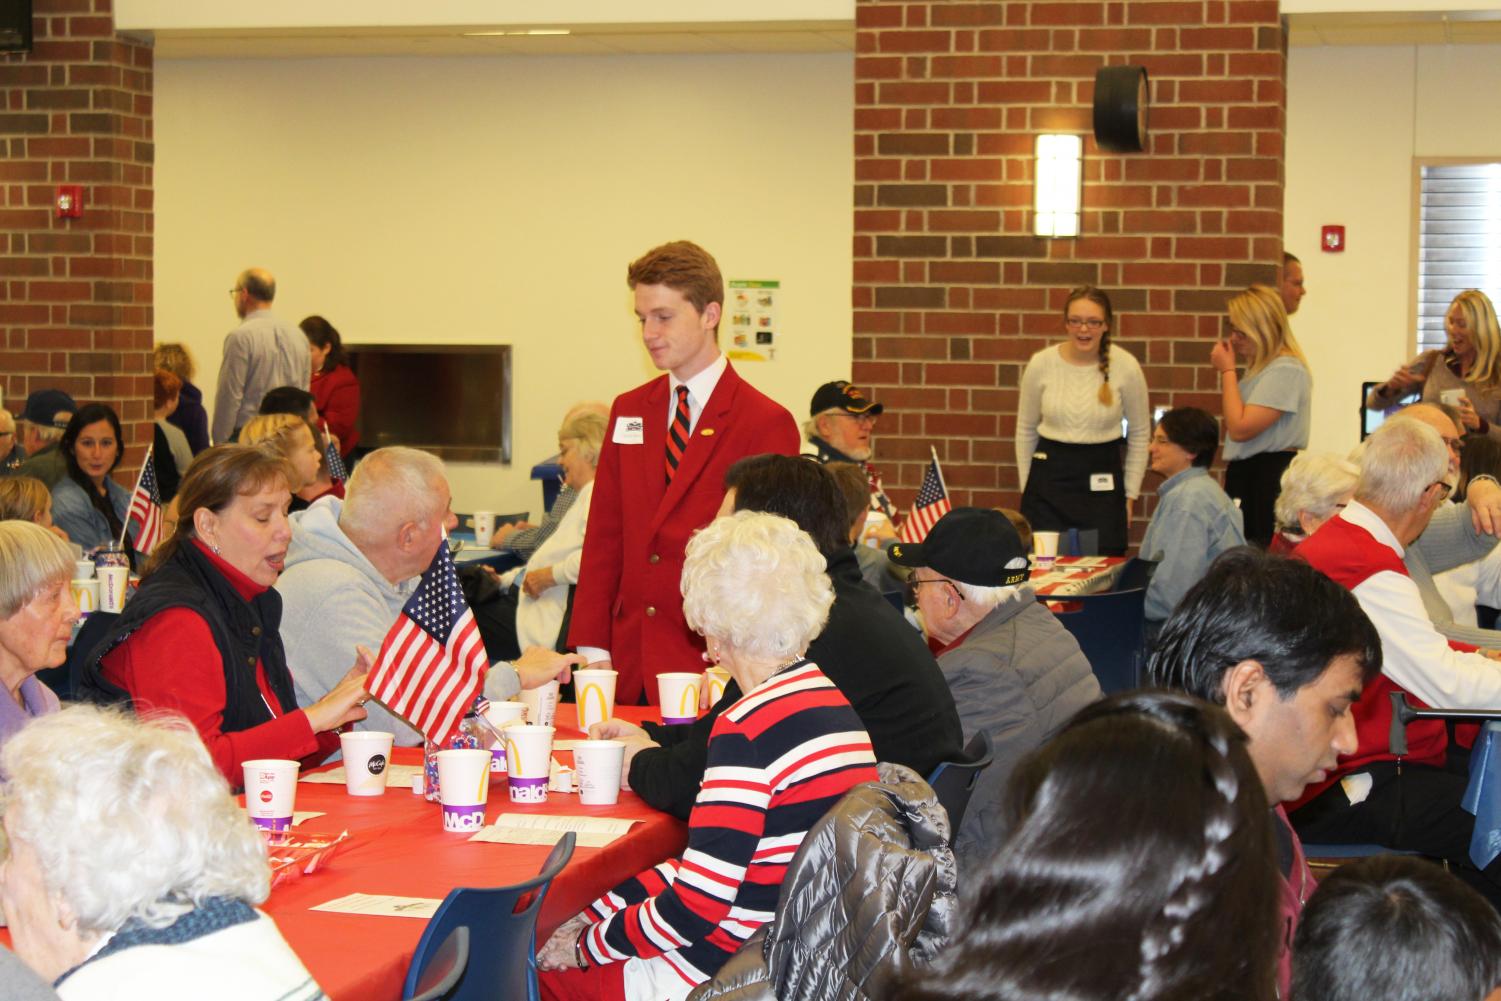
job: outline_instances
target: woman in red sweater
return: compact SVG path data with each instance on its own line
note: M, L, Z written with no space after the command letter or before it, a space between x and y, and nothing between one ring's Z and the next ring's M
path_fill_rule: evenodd
M290 497L285 460L256 446L220 445L198 455L180 487L177 530L154 551L142 585L111 628L86 656L78 686L78 698L98 702L131 702L139 714L162 709L180 712L194 724L219 769L236 789L243 784L242 762L260 758L285 758L316 764L338 747L337 728L365 717L363 683L371 655L363 649L353 670L321 700L299 709L279 632L282 599L272 587L281 572L291 534L287 514Z
M318 410L328 429L338 440L341 455L347 459L358 442L358 419L360 407L360 385L357 377L348 364L339 331L322 316L312 315L301 321L300 327L308 339L312 363L311 388Z

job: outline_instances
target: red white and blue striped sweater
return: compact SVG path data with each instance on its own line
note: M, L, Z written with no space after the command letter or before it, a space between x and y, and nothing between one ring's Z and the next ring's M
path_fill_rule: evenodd
M689 820L689 841L683 856L641 873L594 902L587 913L595 922L583 938L592 962L604 963L661 957L688 986L708 981L754 931L773 917L787 866L810 828L854 785L878 779L869 737L848 701L815 665L804 660L787 667L724 711L711 730L705 778Z

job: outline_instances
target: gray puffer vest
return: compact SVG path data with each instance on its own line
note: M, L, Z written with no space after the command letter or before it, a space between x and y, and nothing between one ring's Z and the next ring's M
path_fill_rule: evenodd
M887 998L898 974L930 964L946 944L957 922L956 871L947 816L930 787L911 769L882 762L879 782L856 786L809 832L791 863L774 919L751 937L714 978L689 995L689 1001L862 1001Z

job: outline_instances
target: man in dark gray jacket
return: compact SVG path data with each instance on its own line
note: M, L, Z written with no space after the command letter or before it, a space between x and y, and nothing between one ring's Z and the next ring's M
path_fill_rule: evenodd
M942 645L937 659L958 707L966 741L983 728L994 741L994 761L979 778L954 844L961 875L977 872L1002 841L1001 796L1013 767L1024 755L1046 742L1079 710L1101 697L1101 690L1077 642L1027 587L1029 560L1013 525L999 511L960 507L943 516L921 543L897 543L889 552L893 562L913 570L908 586L930 642Z

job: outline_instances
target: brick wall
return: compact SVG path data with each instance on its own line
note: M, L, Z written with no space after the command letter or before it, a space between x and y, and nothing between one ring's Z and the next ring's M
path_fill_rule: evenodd
M0 162L0 384L8 410L19 411L28 392L52 385L66 390L81 403L98 400L114 405L126 425L127 452L116 476L129 487L151 437L152 259L152 49L147 45L115 35L110 0L34 0L34 51L1 55ZM83 185L83 218L57 219L53 206L56 185Z
M1215 377L1206 357L1223 324L1226 297L1254 281L1271 281L1282 250L1285 41L1275 0L929 2L858 0L855 110L854 379L886 405L878 443L880 463L902 504L911 500L931 445L936 446L953 501L985 506L1018 503L1013 437L1020 374L1031 353L1062 337L1061 308L1068 288L1088 282L1108 289L1117 313L1114 341L1142 361L1154 406L1197 405L1219 414ZM1101 64L1145 64L1152 79L1151 146L1143 154L1106 154L1085 138L1083 236L1070 241L1031 237L1035 134L1054 131L1091 135L1094 72Z

